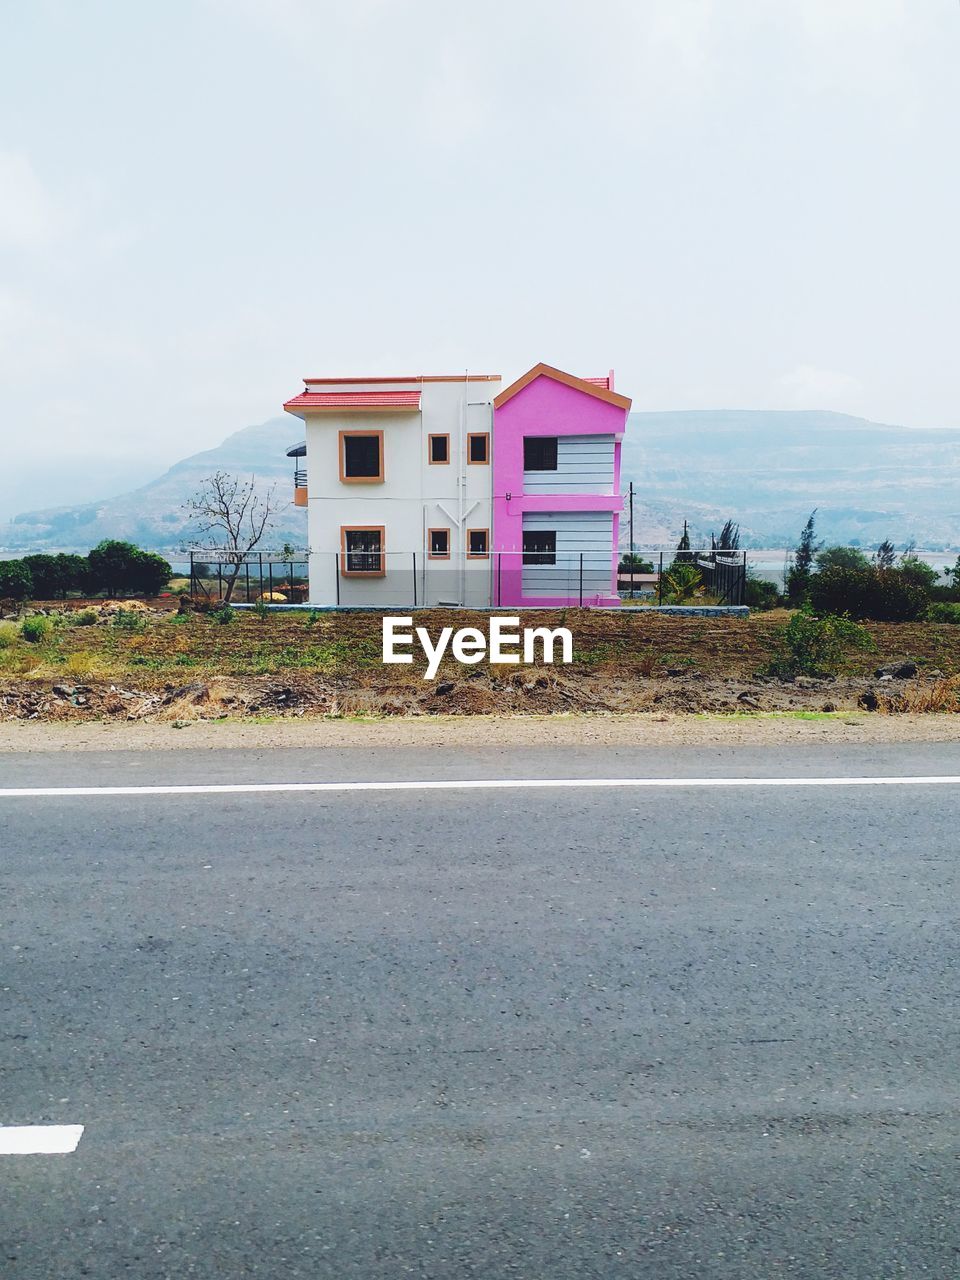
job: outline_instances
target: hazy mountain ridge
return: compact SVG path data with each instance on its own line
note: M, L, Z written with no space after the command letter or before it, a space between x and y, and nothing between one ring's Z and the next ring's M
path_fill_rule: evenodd
M811 509L817 506L819 535L833 542L857 540L869 546L888 536L901 545L912 540L929 549L960 546L960 429L907 429L833 413L723 410L631 413L622 466L623 490L632 478L635 486L634 523L638 546L674 542L685 518L698 538L705 539L729 516L740 522L746 546L793 546ZM148 547L175 548L193 535L183 504L206 476L219 469L245 476L254 474L263 493L276 483L280 506L269 543L305 543L306 512L291 505L293 464L284 451L303 433L299 423L279 418L235 432L219 446L181 460L152 482L118 497L23 513L0 532L0 546L8 550L85 549L106 537L125 537Z

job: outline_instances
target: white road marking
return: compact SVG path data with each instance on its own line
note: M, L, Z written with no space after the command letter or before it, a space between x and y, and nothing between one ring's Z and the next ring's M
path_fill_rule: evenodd
M960 785L960 775L927 775L923 776L815 777L716 777L508 779L447 779L281 783L184 784L0 788L0 799L37 798L294 793L322 793L489 790L660 788L813 787Z
M84 1125L50 1125L0 1126L0 1155L62 1154L71 1153L76 1149L84 1129Z

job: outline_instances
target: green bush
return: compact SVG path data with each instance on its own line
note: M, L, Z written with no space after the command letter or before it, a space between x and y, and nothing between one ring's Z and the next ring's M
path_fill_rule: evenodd
M19 637L19 629L14 622L0 622L0 649L4 649L13 645Z
M78 626L91 626L96 624L98 619L98 615L96 611L92 609L86 609L75 612L71 616L71 621Z
M134 610L118 609L113 621L113 626L121 630L134 631L139 631L144 629L145 625L145 620L139 613Z
M20 602L33 598L33 578L28 566L21 560L0 561L0 599L11 599Z
M817 614L846 614L855 619L867 619L879 621L909 621L922 617L929 603L929 592L909 575L895 568L850 569L835 567L814 575L810 580L808 595L809 603Z
M796 613L785 626L778 628L775 634L776 652L767 669L769 674L789 678L798 675L821 676L835 674L840 670L849 651L853 649L868 650L874 647L869 634L861 627L847 618L834 615L816 616L805 609Z
M21 624L20 633L23 639L29 643L40 643L50 635L53 626L49 618L39 615L26 618Z
M779 595L776 585L772 582L751 576L749 572L744 587L744 603L753 609L768 610L776 607L779 600Z
M821 572L831 568L858 569L866 569L870 567L870 561L864 552L858 548L843 546L831 546L822 549L815 554L816 571Z
M220 625L227 625L233 623L236 617L236 611L228 604L224 604L210 613L210 618L216 623Z
M942 623L960 624L960 603L954 602L935 602L929 606L925 616L928 621Z
M270 610L268 605L265 601L258 599L253 606L253 611L258 618L262 620L270 616Z

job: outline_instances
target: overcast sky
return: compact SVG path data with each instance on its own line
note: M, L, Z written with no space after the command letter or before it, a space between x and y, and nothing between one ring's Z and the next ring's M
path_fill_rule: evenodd
M0 436L8 465L42 457L143 455L168 462L276 413L306 374L481 371L513 377L540 359L586 375L612 367L638 409L818 407L914 425L960 425L958 338L960 3L954 0L500 0L468 5L442 0L163 0L0 0Z

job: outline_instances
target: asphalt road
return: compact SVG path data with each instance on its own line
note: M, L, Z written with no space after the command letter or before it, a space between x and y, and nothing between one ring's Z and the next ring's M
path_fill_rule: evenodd
M0 1273L37 1280L67 1277L473 1278L719 1280L749 1277L954 1278L960 1273L960 1037L957 928L960 785L825 787L419 791L0 798L0 1125L84 1124L72 1155L0 1156ZM960 775L960 749L943 746L791 751L432 751L91 753L0 757L0 788L69 785L494 777Z

